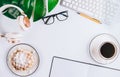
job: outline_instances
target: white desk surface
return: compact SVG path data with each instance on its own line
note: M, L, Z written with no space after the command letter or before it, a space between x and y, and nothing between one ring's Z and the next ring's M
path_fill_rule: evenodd
M32 26L29 30L24 32L24 37L22 42L25 43L29 44L36 48L39 54L40 58L40 63L39 67L36 72L32 75L29 77L49 77L49 74L51 63L53 56L58 56L74 60L78 61L82 61L96 64L100 65L93 60L92 59L89 54L89 45L91 40L97 35L103 33L107 33L111 34L116 37L116 38L120 43L120 25L116 24L112 25L97 24L85 18L80 16L73 11L69 10L68 12L69 14L69 18L65 21L59 21L56 19L54 24L50 25L45 25L42 21L42 20L39 21L31 24ZM13 45L6 43L8 42L4 39L0 39L0 72L2 77L18 77L12 73L7 66L6 62L6 58L8 51ZM15 22L14 21L2 16L0 16L0 32L4 32L11 31L11 32L20 30L19 29L17 23ZM118 58L115 62L108 65L106 65L106 66L120 69L120 63L119 61L120 57L118 57ZM61 11L67 10L67 9L58 5L50 14L57 13ZM7 28L7 29L5 28L6 26Z

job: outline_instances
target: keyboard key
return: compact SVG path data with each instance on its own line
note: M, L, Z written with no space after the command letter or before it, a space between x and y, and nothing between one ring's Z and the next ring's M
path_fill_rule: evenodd
M63 0L63 1L71 3L72 0Z
M76 10L77 10L77 6L73 6L73 9Z

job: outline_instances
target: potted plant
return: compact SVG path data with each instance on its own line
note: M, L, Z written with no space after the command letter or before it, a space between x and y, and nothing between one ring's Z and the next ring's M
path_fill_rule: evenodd
M46 9L48 9L48 12L52 11L54 9L58 2L58 0L48 0L48 4L46 6L46 1L44 0L0 0L1 2L0 3L0 7L6 4L11 4L15 5L19 7L20 7L23 11L24 9L25 15L26 13L29 18L33 17L33 20L34 22L39 20L46 15L46 11L47 13ZM6 9L3 13L4 15L12 19L16 19L20 14L18 10L14 8L10 8ZM46 7L47 6L49 7Z

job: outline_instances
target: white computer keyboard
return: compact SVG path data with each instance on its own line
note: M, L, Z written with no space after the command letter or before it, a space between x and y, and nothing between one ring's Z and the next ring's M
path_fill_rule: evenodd
M99 20L103 23L109 24L113 22L114 21L115 21L120 18L119 13L120 15L120 0L61 0L60 4L65 7L72 9L80 13L83 13L89 16Z

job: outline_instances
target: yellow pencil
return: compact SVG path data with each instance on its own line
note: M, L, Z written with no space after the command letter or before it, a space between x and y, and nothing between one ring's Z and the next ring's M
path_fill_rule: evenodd
M82 16L86 18L99 24L100 24L102 23L98 20L87 15L82 13L77 13L81 15L79 16Z

